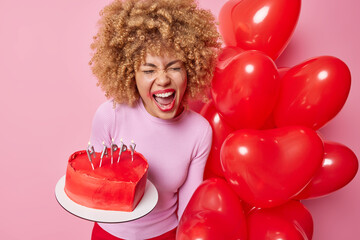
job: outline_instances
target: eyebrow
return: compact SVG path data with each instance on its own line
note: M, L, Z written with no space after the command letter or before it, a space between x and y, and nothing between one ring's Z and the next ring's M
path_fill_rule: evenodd
M175 60L170 62L164 67L167 68L172 65L178 62L180 62L180 60ZM147 66L157 68L157 66L155 64L151 63L146 63L142 66Z

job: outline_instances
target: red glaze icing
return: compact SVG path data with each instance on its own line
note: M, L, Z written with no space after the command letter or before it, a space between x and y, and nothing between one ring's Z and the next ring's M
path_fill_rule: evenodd
M113 162L111 165L111 152L108 148L108 155L103 158L101 167L99 167L101 153L96 153L96 158L92 157L95 170L93 170L87 155L86 151L78 151L71 155L69 159L66 173L65 192L70 199L81 205L92 208L106 210L126 211L128 212L133 211L143 196L147 179L148 164L145 158L139 153L135 152L133 161L129 150L122 153L119 163L117 163L119 150L114 153Z

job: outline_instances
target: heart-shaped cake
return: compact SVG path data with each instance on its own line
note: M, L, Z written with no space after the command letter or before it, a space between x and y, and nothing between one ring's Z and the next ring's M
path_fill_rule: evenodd
M125 211L130 212L134 210L144 194L147 179L148 165L147 161L141 153L135 152L132 155L130 150L126 150L119 155L119 151L115 152L113 156L105 154L101 160L101 153L95 153L95 157L92 157L93 168L89 159L86 151L79 151L72 154L69 159L67 167L65 185L65 192L71 200L81 205L92 208L106 210Z

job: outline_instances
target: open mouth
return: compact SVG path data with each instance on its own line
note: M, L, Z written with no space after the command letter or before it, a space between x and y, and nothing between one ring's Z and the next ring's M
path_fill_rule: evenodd
M175 90L170 90L172 91L163 91L153 94L153 97L157 106L158 106L161 111L168 111L172 110L175 104L175 97L176 93Z

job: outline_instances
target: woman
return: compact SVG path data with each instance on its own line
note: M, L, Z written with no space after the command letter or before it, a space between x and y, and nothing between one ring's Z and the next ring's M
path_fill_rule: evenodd
M175 239L176 229L179 220L194 191L202 181L204 167L211 147L212 130L207 121L198 114L186 108L188 98L198 98L205 99L212 78L220 43L213 16L209 11L199 9L193 0L125 0L112 2L102 10L99 30L92 45L94 52L90 64L100 86L110 100L100 106L94 117L91 139L96 151L102 151L104 141L108 147L112 141L119 143L121 138L128 145L133 138L136 144L136 150L144 155L149 164L148 178L157 188L159 195L158 203L152 212L142 218L126 223L112 224L96 223L93 230L92 239Z

